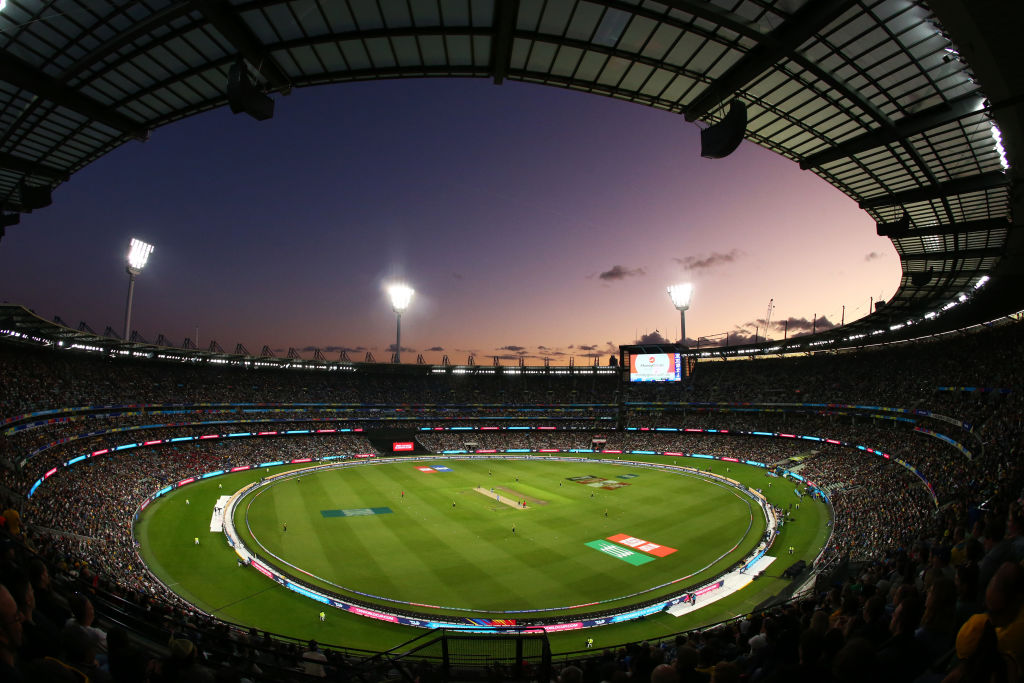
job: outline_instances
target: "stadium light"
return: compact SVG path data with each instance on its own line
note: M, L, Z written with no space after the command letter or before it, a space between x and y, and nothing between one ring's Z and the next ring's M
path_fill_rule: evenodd
M154 246L132 237L127 258L126 270L129 275L129 282L124 329L124 340L129 341L134 288L136 276L141 272L154 248Z
M693 287L691 283L683 283L669 286L667 290L674 306L680 312L681 330L680 344L685 344L686 337L685 332L685 311L689 308Z
M394 359L394 363L400 363L401 315L408 307L414 292L412 288L402 283L395 283L388 286L387 291L391 301L393 311L395 312L397 317L396 332L396 349Z

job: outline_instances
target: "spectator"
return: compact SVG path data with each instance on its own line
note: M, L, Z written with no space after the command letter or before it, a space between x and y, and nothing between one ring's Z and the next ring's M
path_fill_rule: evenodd
M7 682L15 683L24 680L18 670L18 651L22 644L23 635L22 626L23 616L19 610L15 601L5 585L0 584L0 680Z
M315 678L327 678L325 666L327 662L327 658L320 649L316 640L310 640L308 649L302 653L303 666L303 670L306 675Z

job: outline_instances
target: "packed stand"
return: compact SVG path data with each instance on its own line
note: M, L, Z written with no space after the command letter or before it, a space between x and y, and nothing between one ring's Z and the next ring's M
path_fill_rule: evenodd
M1020 680L1024 626L1024 515L1021 511L1024 472L1019 461L1024 433L1019 358L1022 334L1019 325L987 336L861 354L701 365L685 387L628 388L629 399L744 402L834 402L934 410L969 422L980 443L971 460L932 438L858 418L826 417L843 432L836 437L893 451L936 479L943 503L937 510L916 477L880 458L845 449L825 448L800 461L805 474L827 487L837 515L832 553L839 558L824 590L807 599L754 614L721 627L652 646L634 645L621 651L582 657L566 678L595 683L625 674L662 683L692 680L938 681L954 670L958 680ZM126 374L151 388L153 402L210 400L210 390L232 401L266 395L283 400L397 400L419 394L421 398L521 401L541 403L562 388L574 399L608 394L600 381L539 384L422 378L406 383L368 377L332 385L254 373L251 385L230 372L208 374L185 368L203 383L178 383L170 367L131 369ZM25 366L29 381L22 382L16 353L0 350L0 376L16 413L48 407L131 400L117 384L124 362L105 365L79 373L69 356L50 366L42 356ZM126 547L118 540L116 524L86 514L71 527L33 537L46 552L62 559L67 570L99 578L95 568L114 578L136 598L152 588L132 581L134 569L119 562ZM686 441L673 434L615 432L608 434L608 448L746 453L759 446L764 454L750 458L782 463L806 452L806 442L791 449L787 441L701 436ZM101 501L91 484L70 485L71 477L126 478L112 458L55 477L52 510L27 508L7 494L9 504L21 505L24 515L59 524L60 504L72 512L99 505L102 514L123 515L125 502L139 491L120 481L117 500ZM224 462L225 454L206 450L181 456L132 458L134 476L156 482ZM575 443L586 434L551 433L544 436ZM82 549L100 554L94 565L80 563ZM951 392L941 387L991 388L989 392ZM0 589L0 609L6 617L9 603ZM96 539L106 545L82 546L83 538ZM133 466L152 459L141 475ZM2 585L17 583L5 570ZM736 424L755 425L745 413ZM70 547L50 541L63 535ZM91 383L90 390L76 393L76 387ZM493 440L498 449L506 434ZM89 664L86 648L80 664Z

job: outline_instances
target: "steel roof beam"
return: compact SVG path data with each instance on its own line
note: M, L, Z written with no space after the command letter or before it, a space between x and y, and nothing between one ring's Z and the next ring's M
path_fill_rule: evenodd
M800 161L800 169L807 170L863 152L887 144L899 142L911 136L960 119L984 109L984 98L976 94L970 94L936 106L903 118L891 125L881 127L845 141L825 150L808 156Z
M836 19L844 12L856 4L854 0L821 0L813 2L808 2L795 12L789 20L765 36L761 43L755 46L721 76L710 84L685 107L684 114L687 121L694 121L701 118L732 95L784 58L795 52L797 48Z
M859 209L874 209L878 208L932 200L967 193L1007 186L1011 183L1009 176L999 171L995 171L977 175L960 178L924 187L915 188L887 195L865 198L859 202Z
M31 176L37 176L58 181L67 181L69 177L68 172L57 168L40 163L35 162L4 152L0 152L0 168Z
M1007 218L992 218L958 223L940 224L911 228L905 231L889 233L885 235L895 240L907 238L935 236L942 236L1003 229L1008 230L1014 226Z
M1005 250L1002 246L996 247L977 248L931 252L908 254L899 254L901 260L906 261L929 261L960 260L972 258L988 258L1001 256Z
M190 5L200 12L207 21L252 65L271 86L273 90L287 94L291 92L292 84L287 74L234 9L221 0L190 0Z
M136 139L145 140L150 133L142 124L71 88L66 84L6 52L0 52L0 72L4 81L60 106L74 111L86 117L116 130L123 134Z
M62 73L60 77L65 78L80 74L89 67L149 33L165 27L175 20L188 14L190 8L186 5L174 4L149 16L142 20L132 24L131 28L118 33L111 39L103 43L80 59Z
M491 67L494 84L500 85L508 73L510 67L513 44L513 36L519 9L519 0L495 0L493 35L491 45Z
M766 37L760 26L737 15L708 2L701 0L664 0L663 4L669 7L689 14L758 41L762 40ZM608 2L609 6L616 6L628 12L638 10L622 3Z

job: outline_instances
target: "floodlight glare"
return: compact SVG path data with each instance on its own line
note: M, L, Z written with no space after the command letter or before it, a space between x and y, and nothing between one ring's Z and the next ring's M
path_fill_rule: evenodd
M1008 170L1010 167L1006 154L1002 139L1001 131L993 120L990 127L990 133L994 143L995 150L999 157L1000 163L1004 170Z
M133 299L133 294L136 276L141 272L154 248L154 246L132 237L127 258L126 270L129 275L129 286L126 307L124 331L124 340L129 341L131 337L131 315Z
M679 343L685 345L686 341L685 326L685 311L688 310L692 293L693 287L691 283L680 283L668 287L667 291L675 307L680 313L681 335Z
M396 314L396 341L394 357L394 363L400 363L401 343L401 315L403 311L407 309L414 293L413 289L403 283L393 283L387 287L387 291L390 298L393 310Z
M401 283L391 284L387 289L391 301L393 310L399 314L405 310L409 305L414 292L413 288Z
M130 249L127 257L128 267L129 271L133 270L138 271L142 270L154 248L153 246L140 240L133 238L130 244Z
M691 283L674 284L668 287L667 291L675 307L681 311L687 310L689 306L693 287Z

